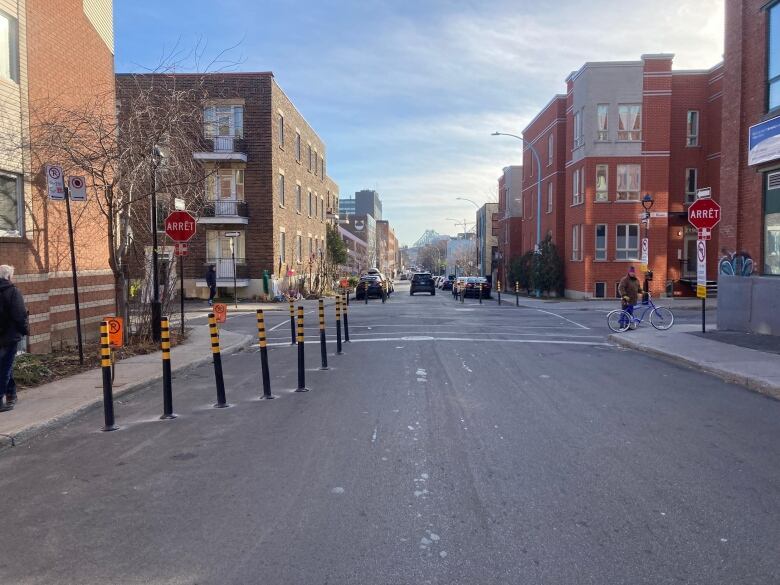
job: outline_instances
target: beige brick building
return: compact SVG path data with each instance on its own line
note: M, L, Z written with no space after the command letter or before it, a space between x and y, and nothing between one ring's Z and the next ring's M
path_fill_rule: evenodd
M59 107L76 108L99 95L113 108L113 20L111 0L0 0L0 262L16 266L16 281L25 296L30 313L31 335L27 342L29 351L43 352L60 343L72 343L75 339L75 314L71 278L71 268L64 203L46 200L42 171L44 162L38 154L22 145L35 141L35 122L47 114L45 110ZM115 311L113 277L108 265L108 248L104 219L89 191L87 203L74 203L76 260L81 297L82 321L86 330L94 332L102 317Z

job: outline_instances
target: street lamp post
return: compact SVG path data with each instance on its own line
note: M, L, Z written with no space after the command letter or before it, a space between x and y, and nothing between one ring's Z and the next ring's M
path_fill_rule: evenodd
M650 210L654 204L654 200L650 194L645 194L642 199L642 206L645 210L643 219L643 223L645 228L645 238L648 242L648 246L647 263L645 267L644 289L644 294L647 295L649 291L649 281L652 280L652 272L650 268L649 257L649 234Z
M153 295L151 306L152 332L152 338L154 342L159 342L161 338L161 320L162 314L159 290L159 267L157 201L157 171L167 154L164 148L159 146L155 145L152 151L151 159L152 163L152 172L151 181L152 185L151 196L151 220L152 242L152 273Z
M524 148L530 150L534 157L537 168L537 197L536 230L536 237L535 254L541 254L541 213L542 191L542 168L539 154L533 145L520 136L508 133L494 132L492 136L510 136L523 142ZM537 287L535 296L540 297L540 291Z

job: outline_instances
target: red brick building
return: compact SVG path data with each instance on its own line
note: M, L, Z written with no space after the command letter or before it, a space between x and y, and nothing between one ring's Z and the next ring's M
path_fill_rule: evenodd
M15 265L15 280L25 295L30 314L31 334L27 342L29 351L46 352L59 343L75 343L75 311L71 279L71 268L64 202L46 200L42 168L44 162L59 163L63 161L42 161L39 153L20 146L36 142L36 122L58 107L75 109L101 95L108 114L114 111L114 71L112 2L107 0L0 0L0 28L8 32L7 42L0 43L0 107L4 115L0 153L0 262ZM95 331L102 317L115 311L113 276L108 264L108 246L104 218L99 211L93 194L88 189L88 202L74 204L76 261L79 279L82 323L87 330Z
M574 298L615 297L616 285L631 264L639 269L641 237L649 238L649 268L653 273L652 291L657 295L667 292L667 284L674 281L678 294L690 293L690 280L695 277L694 250L696 235L687 228L686 210L699 188L711 187L713 199L719 195L720 121L723 69L721 65L705 71L672 71L672 55L644 55L640 61L587 63L567 78L567 96L556 96L523 131L525 142L536 150L542 166L540 173L530 148L525 148L522 199L521 253L532 249L537 240L550 235L565 260L566 295ZM649 231L642 223L642 200L647 194L653 199ZM537 181L541 175L542 188L541 235L537 236ZM711 258L712 271L718 260Z
M776 310L780 296L780 222L780 91L780 2L764 0L729 0L726 4L726 19L723 91L723 131L721 181L722 215L719 248L724 255L736 253L753 259L753 278L736 278L720 273L718 285L718 327L780 335L780 319Z
M509 166L504 168L501 176L498 180L498 210L496 220L492 222L493 226L493 234L497 239L497 254L494 260L495 272L494 287L499 280L505 288L506 285L509 263L514 257L522 254L521 239L521 228L522 214L521 195L523 176L523 166Z

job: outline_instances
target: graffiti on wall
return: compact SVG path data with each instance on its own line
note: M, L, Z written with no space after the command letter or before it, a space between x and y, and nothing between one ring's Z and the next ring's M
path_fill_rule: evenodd
M725 249L721 251L723 255L719 262L719 275L748 277L753 273L754 263L749 253L743 251L737 252L730 252Z

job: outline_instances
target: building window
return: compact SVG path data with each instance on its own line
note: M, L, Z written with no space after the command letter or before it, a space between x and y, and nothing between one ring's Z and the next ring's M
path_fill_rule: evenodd
M279 253L280 263L286 263L286 233L283 231L280 232L279 247Z
M278 177L278 191L279 205L284 207L285 203L285 177L283 173L280 173Z
M318 200L316 194L315 194L313 203L314 205L314 210L312 215L316 218L317 218L318 214Z
M597 104L597 141L608 141L608 112L609 104Z
M618 106L618 130L617 139L624 141L641 141L641 129L642 125L641 114L641 105L637 104L622 104Z
M584 202L584 169L575 169L572 175L572 205L577 205Z
M204 134L207 139L212 139L218 137L224 137L243 138L243 106L239 105L229 105L227 106L209 106L204 109Z
M780 171L766 174L766 181L764 197L764 262L763 273L767 275L780 275Z
M310 235L308 238L308 249L309 259L312 260L314 256L314 246L313 239Z
M595 201L608 201L608 164L597 164L596 169L595 196Z
M312 161L313 151L311 145L308 145L308 169L311 173L312 169Z
M0 77L18 83L19 79L19 61L18 38L18 24L16 19L0 12Z
M775 4L768 9L768 29L767 33L768 43L768 57L767 61L768 81L768 110L772 110L780 106L780 4Z
M302 209L302 189L301 185L296 185L296 211L300 213Z
M233 274L232 259L234 255L237 264L244 264L246 260L245 249L245 231L238 232L238 236L234 238L229 238L224 236L224 232L216 230L206 230L207 262L216 263L217 274L217 278L232 278Z
M296 132L296 158L297 162L301 163L301 157L302 153L301 146L301 137L300 132Z
M284 118L284 114L278 113L278 138L280 147L284 147L285 143L285 135Z
M582 260L582 226L578 224L572 226L572 248L571 261L578 261Z
M233 200L244 201L244 169L219 169L208 177L206 184L207 199L210 201L227 200Z
M303 240L302 235L298 234L296 237L296 241L295 258L296 263L302 263L303 244Z
M692 110L687 112L687 121L686 125L687 131L687 136L686 145L690 147L699 145L699 111Z
M618 224L616 234L616 260L639 260L639 224Z
M321 159L321 176L324 181L325 175L325 162L324 155Z
M548 160L547 164L548 166L552 165L554 156L554 137L552 133L548 137Z
M636 164L619 164L617 167L617 201L637 201L640 199L641 171L640 165Z
M325 217L325 202L323 197L320 197L320 217L321 221L324 221Z
M313 199L312 192L308 190L308 217L312 217L313 207Z
M595 282L594 295L595 298L606 298L606 282L601 281L601 282Z
M696 198L698 179L697 168L687 168L685 171L685 203L692 203Z
M597 224L595 227L595 260L600 261L605 261L607 258L607 224Z
M0 174L0 236L11 237L19 237L23 235L23 182L18 175Z
M553 209L553 183L549 181L547 191L547 213L552 213Z
M573 144L573 149L576 149L583 145L582 124L582 114L581 110L574 113L573 122L574 139Z

